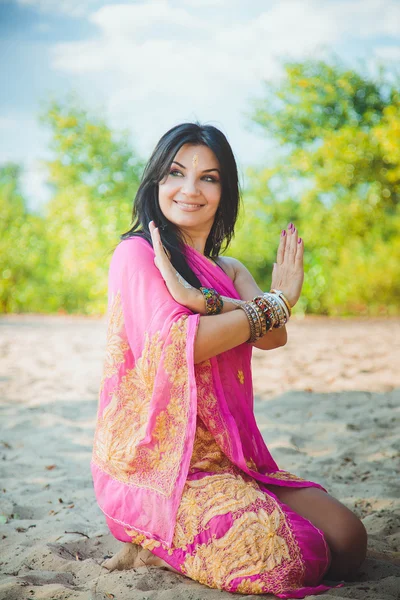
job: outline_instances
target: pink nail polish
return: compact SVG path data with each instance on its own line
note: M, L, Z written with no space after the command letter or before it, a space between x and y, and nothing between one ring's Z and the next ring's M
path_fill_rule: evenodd
M302 241L302 238L300 238L302 237L298 238L298 243L299 245Z
M287 236L286 235L286 231L284 230L282 230L281 235L283 237Z
M288 229L293 229L294 227L292 223L290 223L288 227Z

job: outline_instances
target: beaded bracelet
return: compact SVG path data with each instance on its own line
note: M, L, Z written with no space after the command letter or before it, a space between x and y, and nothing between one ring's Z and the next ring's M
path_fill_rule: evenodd
M221 313L223 306L223 301L220 295L214 288L200 287L200 291L201 291L205 299L206 307L206 315L216 315Z
M267 330L266 316L263 310L257 303L253 298L252 304L257 312L258 316L258 320L261 326L260 337L262 337L266 334Z
M279 328L286 324L287 320L287 316L283 308L284 305L282 300L280 300L278 296L273 294L268 293L264 293L263 296L269 304L273 313L275 322L273 326L275 328Z
M274 290L274 293L265 293L259 296L254 297L252 301L244 302L237 306L244 311L248 319L250 327L250 337L246 343L253 343L262 337L273 328L279 328L285 325L290 318L289 309L290 305L286 304L285 299Z
M271 310L269 305L266 300L263 296L257 296L252 300L254 301L256 305L258 305L263 312L265 318L266 332L270 330L273 326L274 320L273 314Z

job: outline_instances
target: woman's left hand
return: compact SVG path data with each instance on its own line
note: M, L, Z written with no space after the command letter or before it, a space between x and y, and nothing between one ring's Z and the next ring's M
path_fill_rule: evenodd
M151 236L155 255L154 262L156 266L159 270L171 295L175 301L196 313L205 314L205 301L202 293L187 282L182 277L175 269L171 263L163 246L159 231L152 220L149 224L149 229Z

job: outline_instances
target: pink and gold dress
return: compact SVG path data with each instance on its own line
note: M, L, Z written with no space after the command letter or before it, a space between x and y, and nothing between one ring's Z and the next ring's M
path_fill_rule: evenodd
M146 240L137 236L120 242L112 258L109 277L109 327L92 462L92 471L96 496L112 534L121 541L140 544L188 577L214 588L249 594L271 593L281 598L300 598L330 589L321 582L330 562L330 553L322 532L279 500L267 486L322 487L279 469L269 452L254 418L251 364L252 346L246 343L198 364L194 364L193 351L199 316L176 302L169 293L161 274L155 266L153 249ZM194 249L185 246L186 258L202 284L228 297L239 298L231 279L219 268Z

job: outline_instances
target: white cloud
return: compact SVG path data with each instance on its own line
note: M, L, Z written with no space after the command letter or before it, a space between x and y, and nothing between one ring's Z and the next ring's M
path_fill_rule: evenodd
M375 49L375 56L381 59L389 61L400 61L400 46L395 46L391 45L389 46L381 46Z
M229 130L243 127L240 115L247 105L248 99L260 92L260 81L276 77L280 72L282 59L301 60L308 56L322 57L341 43L381 36L400 34L400 3L396 0L286 0L258 3L258 15L252 4L251 17L243 2L218 1L216 5L188 0L150 0L128 4L107 4L89 15L89 19L98 29L98 35L85 41L56 44L52 50L53 69L71 74L78 83L92 81L96 89L100 88L103 101L115 125L127 127L136 132L144 148L149 149L162 128L186 119L215 120Z
M393 32L400 23L400 5L390 0L385 1L385 10L379 0L354 0L350 1L288 0L264 4L257 17L250 17L235 4L225 3L225 13L201 4L200 16L191 9L197 4L187 0L180 3L164 0L155 0L133 4L106 5L90 15L90 21L98 27L98 36L87 41L58 44L53 49L53 68L81 77L103 82L103 98L111 117L117 126L123 125L135 130L143 148L149 149L163 129L183 120L215 120L227 129L243 127L240 117L249 97L259 92L260 80L275 77L280 71L280 59L284 58L301 59L311 54L322 56L325 48L345 40L349 35L362 37Z

